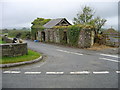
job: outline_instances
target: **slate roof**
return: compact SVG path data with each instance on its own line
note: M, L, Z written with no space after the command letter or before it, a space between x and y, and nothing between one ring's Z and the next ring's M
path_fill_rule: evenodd
M71 25L65 18L59 18L57 19L53 19L49 21L49 22L44 25L42 25L46 28L51 28L55 26L60 22L62 22L60 21L64 19Z

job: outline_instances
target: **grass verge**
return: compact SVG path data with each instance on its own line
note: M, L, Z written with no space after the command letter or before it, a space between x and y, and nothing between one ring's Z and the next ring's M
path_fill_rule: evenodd
M0 44L4 44L5 42L6 41L2 41L2 37L0 35Z
M40 53L33 51L29 49L28 52L28 54L26 55L14 57L2 57L2 59L0 59L0 64L5 64L12 63L16 63L20 62L33 60L38 58L42 55Z
M1 40L0 39L0 44L4 44L5 42Z

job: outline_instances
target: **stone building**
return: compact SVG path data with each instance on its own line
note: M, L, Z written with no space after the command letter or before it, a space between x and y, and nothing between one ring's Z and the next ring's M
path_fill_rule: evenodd
M62 29L62 33L60 29L56 28L53 27L58 26L70 26L71 24L64 18L60 18L58 19L53 19L44 25L44 29L45 28L43 31L38 31L37 35L35 36L37 36L37 40L39 40L41 42L49 42L54 43L67 44L69 45L71 43L67 34L67 30L65 27L63 31ZM93 45L94 43L94 33L91 29L87 28L89 29L83 29L79 32L79 34L80 32L79 37L77 41L77 46L81 48L87 48Z
M50 40L51 42L54 41L55 38L57 41L55 42L60 42L57 40L57 38L58 34L56 32L55 34L55 31L53 29L54 26L67 26L71 25L67 20L66 18L59 18L57 19L53 19L51 20L43 26L45 29L44 31L38 31L37 35L35 36L37 36L37 40L39 40L43 42L45 42L46 40L46 42ZM56 34L56 39L54 36Z

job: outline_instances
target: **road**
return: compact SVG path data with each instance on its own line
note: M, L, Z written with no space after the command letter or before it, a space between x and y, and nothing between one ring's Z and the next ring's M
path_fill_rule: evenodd
M29 48L34 50L43 54L44 57L42 61L36 63L25 65L14 67L2 69L2 82L3 88L118 88L118 76L120 72L118 69L118 65L120 62L117 55L110 55L101 53L94 51L89 51L85 49L81 49L66 47L56 45L52 45L38 42L27 41L28 45Z

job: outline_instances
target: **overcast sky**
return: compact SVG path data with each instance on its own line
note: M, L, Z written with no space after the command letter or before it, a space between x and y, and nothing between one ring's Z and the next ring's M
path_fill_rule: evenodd
M0 9L2 16L0 17L0 21L2 21L2 24L0 24L1 27L0 28L16 28L29 27L30 29L31 23L32 21L38 17L55 19L56 18L67 18L70 23L74 22L73 21L73 18L76 17L76 14L81 11L84 6L90 6L95 12L95 16L99 16L102 18L108 19L104 27L105 28L110 28L111 26L116 29L118 29L118 1L120 0L114 0L114 3L113 0L1 0L0 3ZM86 2L83 2L84 1Z

